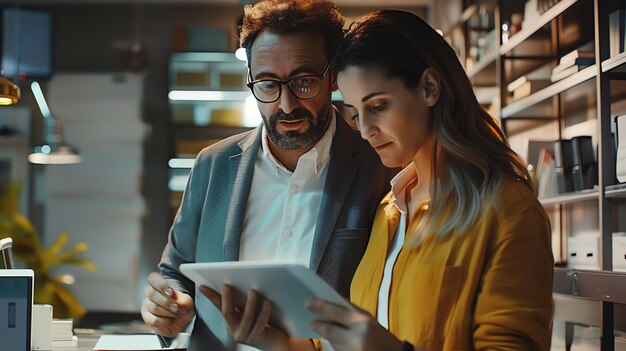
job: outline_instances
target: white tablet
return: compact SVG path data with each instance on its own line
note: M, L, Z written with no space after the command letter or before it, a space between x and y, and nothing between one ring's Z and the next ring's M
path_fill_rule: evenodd
M249 290L253 289L259 292L261 296L272 301L272 310L270 320L270 324L286 332L290 337L299 338L320 338L318 334L309 328L309 323L315 319L320 319L317 315L306 308L307 301L314 297L353 309L352 305L340 295L313 271L302 265L294 264L259 262L248 262L239 262L201 263L184 264L180 266L180 271L194 281L197 287L205 285L219 292L224 284L232 286L235 292L234 297L235 305L242 308L245 306L246 297Z
M0 269L0 347L2 350L21 351L31 351L31 333L32 313L33 297L34 275L33 271L29 269Z

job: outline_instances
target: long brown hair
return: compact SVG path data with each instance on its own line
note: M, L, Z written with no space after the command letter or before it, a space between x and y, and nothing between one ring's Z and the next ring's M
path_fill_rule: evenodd
M507 177L518 179L532 190L533 186L523 161L509 146L496 120L487 113L478 103L470 82L453 49L434 29L418 16L411 13L397 10L381 10L370 13L351 26L338 50L332 69L334 75L350 66L370 67L381 70L388 78L400 78L408 89L413 89L418 86L423 72L428 66L440 75L441 94L438 101L429 111L437 145L433 159L434 192L431 199L428 218L422 227L422 233L432 233L439 237L451 232L463 233L476 222L488 199ZM418 241L425 236L418 235Z

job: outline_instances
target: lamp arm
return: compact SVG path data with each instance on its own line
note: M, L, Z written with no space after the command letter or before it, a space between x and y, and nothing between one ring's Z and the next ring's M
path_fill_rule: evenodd
M30 85L39 108L46 123L46 140L49 145L56 145L60 144L62 140L61 125L60 121L56 118L52 116L49 108L41 88L38 82L34 81Z

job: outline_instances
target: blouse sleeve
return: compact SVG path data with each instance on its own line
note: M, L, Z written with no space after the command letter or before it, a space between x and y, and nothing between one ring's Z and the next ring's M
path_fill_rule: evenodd
M497 234L490 247L476 301L473 331L474 350L519 350L538 351L549 350L551 337L551 323L553 311L552 289L553 285L553 261L550 236L551 231L548 217L538 202L532 206L503 216L495 226Z

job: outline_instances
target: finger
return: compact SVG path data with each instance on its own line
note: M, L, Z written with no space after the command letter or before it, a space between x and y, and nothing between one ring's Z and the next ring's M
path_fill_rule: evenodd
M174 293L174 290L169 284L162 276L162 275L157 272L151 272L148 277L148 282L150 286L154 289L158 291L163 295L169 297L173 297Z
M212 289L206 286L200 286L199 290L203 295L207 297L212 304L221 311L222 309L222 305L221 300L222 302L222 297L219 293Z
M222 299L221 303L222 309L221 309L227 323L232 330L236 330L238 325L239 325L240 315L235 309L233 302L233 291L231 287L227 285L224 285L222 291Z
M319 320L311 321L309 325L311 329L319 334L334 344L345 344L349 342L352 338L352 336L349 329L347 329L343 326L338 325L332 322L323 321Z
M174 313L182 312L178 304L168 297L164 295L159 291L155 289L151 288L146 289L147 298L155 304Z
M141 314L146 324L152 327L167 327L175 324L175 319L168 317L163 317L152 314L144 305L141 310Z
M338 305L327 301L323 301L318 299L311 299L307 304L307 308L311 311L316 313L331 321L345 325L350 325L354 318L353 314L356 313L349 310L343 306Z
M145 304L146 309L151 313L156 316L161 317L177 318L179 313L175 313L156 304L153 301L147 300Z
M240 319L239 327L235 333L235 339L244 340L248 340L250 330L252 327L256 318L256 307L258 299L258 294L253 290L249 290L246 304L242 315Z
M271 314L271 303L268 299L263 302L262 308L260 312L256 322L249 334L249 338L253 339L257 339L262 335L266 328L269 322L269 318Z

